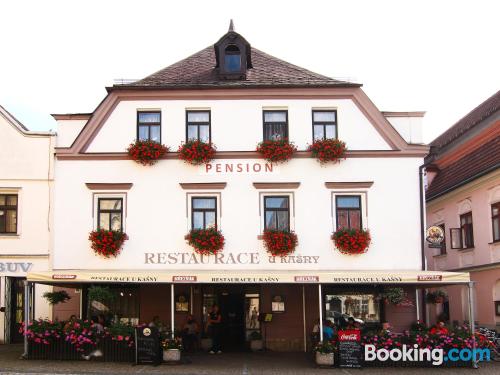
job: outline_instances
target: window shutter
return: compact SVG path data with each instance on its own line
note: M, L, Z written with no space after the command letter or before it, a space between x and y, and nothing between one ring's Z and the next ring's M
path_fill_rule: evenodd
M450 228L451 248L452 249L463 249L462 232L461 228Z

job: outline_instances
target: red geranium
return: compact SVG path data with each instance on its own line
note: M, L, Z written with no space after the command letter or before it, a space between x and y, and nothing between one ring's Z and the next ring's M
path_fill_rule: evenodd
M106 230L101 228L94 231L90 232L89 237L90 242L91 240L91 248L98 254L108 258L112 256L116 257L118 255L125 240L129 240L127 234L120 231Z
M263 234L264 243L267 251L273 256L285 256L293 252L298 244L298 240L297 236L293 231L275 230L266 230Z
M188 242L193 248L196 253L204 255L214 255L223 249L225 240L221 232L214 228L209 228L207 229L193 229L187 234L185 238Z
M297 150L296 146L292 143L285 139L283 140L268 140L261 142L257 145L256 151L262 154L267 161L274 163L278 163L288 161L293 155Z
M189 140L179 146L178 150L180 159L184 160L187 163L194 165L206 164L210 162L214 158L216 151L216 147L211 143L207 143L197 140Z
M354 229L342 228L333 233L332 239L334 240L335 245L339 251L345 254L350 254L352 255L365 253L370 245L371 239L369 230L358 229Z
M166 154L170 150L166 146L157 142L149 140L136 140L135 142L130 144L127 150L130 157L135 161L143 165L152 165L156 163L160 158Z
M346 145L344 142L337 139L321 139L313 142L313 144L308 147L308 151L312 152L312 155L322 164L330 162L340 162L340 159L345 158L345 154L347 149Z

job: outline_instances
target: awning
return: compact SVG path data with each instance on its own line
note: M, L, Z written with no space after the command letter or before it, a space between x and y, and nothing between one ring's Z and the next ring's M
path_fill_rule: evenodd
M395 271L391 270L367 271L331 271L325 270L319 271L291 270L285 271L233 270L229 271L223 270L181 270L146 270L142 271L84 270L65 270L61 271L30 272L27 276L27 281L48 284L110 283L184 283L195 284L199 283L222 284L273 284L277 283L298 284L378 284L412 284L435 285L458 284L468 283L470 279L468 272L414 271Z

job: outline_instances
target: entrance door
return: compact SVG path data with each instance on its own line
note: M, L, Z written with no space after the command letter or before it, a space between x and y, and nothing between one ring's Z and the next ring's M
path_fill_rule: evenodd
M227 290L223 290L219 293L218 297L222 318L222 329L221 346L224 351L244 350L245 338L245 327L244 320L245 316L244 311L244 296L241 291Z
M19 332L19 331L24 320L24 279L20 278L12 278L11 281L10 309L10 343L18 343L23 342L23 334Z

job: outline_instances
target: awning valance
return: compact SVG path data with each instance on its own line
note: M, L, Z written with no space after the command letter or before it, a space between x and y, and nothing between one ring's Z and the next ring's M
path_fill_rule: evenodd
M284 271L240 270L153 270L135 271L93 270L63 270L59 271L31 272L27 275L27 281L48 284L110 283L183 283L248 284L252 283L259 284L273 284L277 283L298 284L378 284L414 284L433 285L456 284L468 283L470 279L468 272L416 271L405 270L401 271L386 270L370 271L335 271L323 270L319 271L291 270Z

